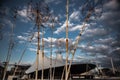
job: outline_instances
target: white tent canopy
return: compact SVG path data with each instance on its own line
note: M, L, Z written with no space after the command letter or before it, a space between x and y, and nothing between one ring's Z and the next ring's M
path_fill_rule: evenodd
M52 59L52 67L55 67L64 66L65 64L64 60L62 59L62 55L58 54L56 59ZM46 57L45 55L44 58L44 69L46 69L50 68L50 58ZM39 61L38 70L42 70L42 63L43 65L42 58L42 52L40 50L39 55L39 59L38 63ZM31 67L27 70L26 71L27 74L35 71L36 69L36 60Z

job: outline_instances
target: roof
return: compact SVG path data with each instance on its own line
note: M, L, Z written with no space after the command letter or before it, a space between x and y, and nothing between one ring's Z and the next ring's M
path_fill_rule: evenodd
M59 67L65 65L65 62L60 56L56 59L52 59L52 67ZM49 58L45 56L44 57L44 69L46 69L50 68L50 58ZM38 70L42 70L42 63L43 65L42 58L42 52L40 50L39 57L39 65ZM36 60L31 67L26 71L26 73L30 73L35 71L36 69Z

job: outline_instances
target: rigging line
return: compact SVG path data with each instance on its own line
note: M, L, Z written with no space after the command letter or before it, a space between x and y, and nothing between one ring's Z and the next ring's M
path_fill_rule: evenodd
M113 74L115 74L115 67L114 66L112 57L110 57L110 58L112 69Z
M18 68L18 66L20 63L24 55L27 48L26 46L25 49L23 51L19 61L18 62L18 63L14 71L13 76L15 76L15 74Z
M18 68L18 66L21 62L26 51L28 46L30 45L26 43L25 46L25 47L20 58L14 71L13 76L15 76L15 74ZM31 41L30 42L31 44Z
M98 74L102 73L99 69L99 63L98 65L97 61L95 61L96 67L96 69L99 71L97 72ZM97 60L97 55L95 56L96 58Z
M66 0L66 62L65 67L66 65L65 70L66 70L65 73L65 80L67 80L68 68L68 10L69 4L69 0Z
M79 34L78 37L78 39L76 41L74 50L72 54L72 59L70 61L68 69L67 77L68 79L68 77L70 70L72 62L74 58L74 57L78 44L80 40L80 38L82 34L85 30L86 26L85 23L84 23L82 29ZM88 11L88 13L86 17L84 22L86 22L88 21L90 16L91 16L92 10Z
M13 76L15 76L15 74L18 68L18 66L20 63L24 55L26 50L29 45L30 44L25 43L25 47L23 51L22 53L21 51L22 54L18 62L17 67L16 66L14 71ZM29 42L31 43L33 38L34 38L35 33L32 33L32 37L31 35ZM34 29L35 28L31 29L34 30ZM31 30L31 32L32 32L32 31Z
M8 64L9 64L11 58L12 50L14 46L13 39L13 33L14 23L13 26L10 28L12 28L11 31L10 42L7 55L6 61L5 65L4 72L2 80L4 80L6 75L6 72L8 68Z
M65 72L65 65L62 73L61 80L63 80L63 79Z

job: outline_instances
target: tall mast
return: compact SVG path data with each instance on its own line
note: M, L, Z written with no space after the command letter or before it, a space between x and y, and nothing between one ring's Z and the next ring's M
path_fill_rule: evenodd
M52 48L53 42L52 41L53 33L54 23L54 19L53 17L52 21L51 34L51 44L50 57L50 80L52 80L52 76L53 78L52 73L53 73L52 70Z
M35 80L38 80L38 72L39 62L39 58L40 46L40 31L41 19L41 15L38 14L40 13L38 9L36 11L36 22L37 28L38 32L37 30L38 41L37 50L36 63L36 75ZM37 6L38 8L38 5Z
M65 80L67 80L68 67L68 5L69 7L68 3L69 5L69 0L66 0L67 4L66 5L66 58L65 71L66 69L65 74Z
M81 38L82 33L85 31L86 26L85 21L86 23L89 19L92 13L93 9L90 9L88 12L88 13L85 18L82 28L82 29L79 34L76 41L75 40L74 49L72 53L72 57L69 64L68 69L68 71L66 75L67 75L66 80L67 80L69 75L72 62L74 58L75 53L77 49L78 44Z
M44 29L43 27L42 34L42 73L41 80L43 80L44 76L43 78L44 74Z
M48 21L49 19L50 14L49 13L49 9L48 5L44 4L40 2L33 4L32 3L34 2L30 1L32 2L28 3L28 6L27 15L28 13L32 15L33 16L29 16L28 14L28 18L32 19L30 20L35 20L35 21L37 28L37 48L36 63L36 67L35 76L35 80L38 80L38 73L39 61L40 47L40 27L44 27L45 26L41 23L44 23ZM44 41L42 40L43 43L42 44L43 48L42 46L42 50L44 50ZM43 60L44 60L44 51L41 52L43 53L41 53L43 57L42 56ZM42 71L42 75L41 77L43 80L43 69ZM44 65L43 66L42 64L42 70L44 66ZM44 62L45 61L41 62L44 64Z

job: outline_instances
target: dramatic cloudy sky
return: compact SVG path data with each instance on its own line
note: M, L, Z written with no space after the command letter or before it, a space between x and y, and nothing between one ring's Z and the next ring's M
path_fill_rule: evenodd
M114 63L116 67L120 66L120 25L120 7L119 3L120 4L119 0L95 0L94 4L95 4L94 10L91 15L88 22L84 24L86 25L86 27L84 32L82 34L80 42L79 42L77 50L75 54L75 60L78 60L82 62L88 62L88 61L92 62L96 62L103 65L104 66L108 65L111 66L110 63L110 58L112 58ZM35 61L37 44L37 29L35 25L35 20L30 20L35 18L31 17L30 13L27 13L28 5L29 1L31 0L1 0L0 3L0 60L1 62L5 61L7 53L8 53L8 48L10 43L11 29L14 25L13 35L13 39L14 45L12 49L12 53L10 62L13 63L18 61L21 55L24 51L26 47L27 47L21 63L32 63ZM66 31L65 33L66 25L66 0L45 0L43 1L48 5L50 12L54 17L56 21L54 24L52 40L53 40L53 46L52 44L53 50L53 57L55 57L57 52L58 54L61 50L64 59L65 57L65 49ZM70 0L69 3L69 19L68 23L69 27L69 37L69 46L73 45L75 42L79 33L81 30L85 20L84 20L88 10L90 6L90 4L92 4L94 0ZM42 24L45 26L44 31L45 51L45 55L49 57L50 55L50 48L52 31L51 27L52 23L49 21L45 24ZM13 16L16 13L12 12L16 9L17 10L15 22ZM38 0L34 0L32 3L34 6ZM42 27L40 33L42 37ZM31 43L30 40L31 36L32 37L33 37ZM40 0L39 1L44 2ZM30 5L29 8L31 7Z

